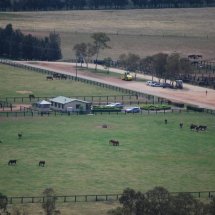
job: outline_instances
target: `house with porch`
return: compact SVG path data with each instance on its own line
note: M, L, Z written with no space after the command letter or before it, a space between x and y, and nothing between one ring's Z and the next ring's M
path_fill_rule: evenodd
M51 104L50 108L55 111L66 112L83 112L85 113L90 112L91 108L91 102L81 100L77 99L74 99L62 96L59 96L49 100Z

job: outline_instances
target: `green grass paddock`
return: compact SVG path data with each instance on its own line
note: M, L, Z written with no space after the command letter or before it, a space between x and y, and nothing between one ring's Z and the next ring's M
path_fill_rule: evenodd
M215 117L205 113L187 113L148 115L110 115L106 114L100 115L61 116L26 118L0 118L0 146L1 150L0 163L0 192L10 196L25 196L40 195L45 188L52 187L58 195L81 194L98 194L121 193L127 186L138 190L145 191L156 186L163 186L172 191L193 191L214 190L215 166L214 152L215 148L214 142L215 136ZM208 131L197 133L189 129L190 123L208 125ZM120 141L120 147L110 146L108 142L112 138ZM19 159L16 167L7 165L8 159ZM43 168L38 166L38 160L45 160L48 164ZM23 132L23 137L19 140L17 136L18 132ZM179 128L179 122L184 122L184 129ZM164 118L168 118L168 125L164 124ZM107 124L109 128L102 128L102 124Z
M85 83L77 82L74 80L59 80L47 81L46 78L47 75L28 70L25 70L5 65L0 65L0 98L11 97L16 97L20 96L27 97L31 92L36 96L58 96L60 95L72 97L73 96L89 96L96 95L94 96L111 95L120 95L123 93L106 88L102 88L98 86L86 84ZM25 91L27 93L20 93Z

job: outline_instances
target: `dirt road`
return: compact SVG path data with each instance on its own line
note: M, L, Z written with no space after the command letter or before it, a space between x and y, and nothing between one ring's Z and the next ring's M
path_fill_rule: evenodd
M195 105L205 108L214 109L215 111L215 90L205 88L191 85L187 84L184 84L184 90L176 89L170 89L166 88L156 87L147 86L144 82L132 81L129 82L123 81L119 78L115 77L109 77L108 76L103 77L91 72L81 71L77 72L78 77L81 77L97 81L108 84L110 84L124 88L137 91L148 94L168 99L169 100ZM56 62L21 62L24 64L29 64L32 66L48 69L60 73L76 75L75 65L74 63ZM149 81L152 77L146 75L138 74L136 78L148 79ZM110 71L118 73L122 73L125 71L118 69L110 68ZM90 64L89 67L94 69L95 65L94 64ZM98 68L104 70L103 66L98 66Z

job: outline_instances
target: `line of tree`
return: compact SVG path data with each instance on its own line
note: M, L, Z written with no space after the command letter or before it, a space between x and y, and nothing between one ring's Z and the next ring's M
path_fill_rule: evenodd
M147 56L149 57L142 58L138 55L131 53L127 54L123 54L119 56L118 65L127 71L137 73L137 72L151 75L153 81L153 77L156 77L160 79L164 79L164 83L168 78L172 83L176 80L182 77L193 73L193 68L190 61L186 57L182 57L177 53L168 54L164 53L159 53L152 56Z
M176 1L168 0L35 0L0 0L0 10L5 11L22 11L53 10L62 10L97 9L112 9L133 8L167 8L190 7L198 7L215 6L215 0L174 0Z
M15 59L36 60L49 60L49 61L61 59L62 56L61 51L61 43L59 34L52 32L47 36L43 38L42 37L38 38L33 36L30 34L24 35L19 29L15 30L13 28L11 24L9 24L4 28L0 28L0 57L7 58Z
M203 202L199 200L194 198L191 194L187 193L180 193L175 196L171 195L165 188L161 187L155 187L155 188L145 193L140 192L136 192L135 190L129 188L125 189L122 195L119 200L122 206L111 210L107 213L110 215L215 215L215 198L210 199L209 202Z

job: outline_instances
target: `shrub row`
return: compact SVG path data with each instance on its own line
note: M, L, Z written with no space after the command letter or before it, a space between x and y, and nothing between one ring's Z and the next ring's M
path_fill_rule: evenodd
M144 104L146 105L141 105L140 108L144 110L167 110L171 109L171 106L167 105L157 104Z

